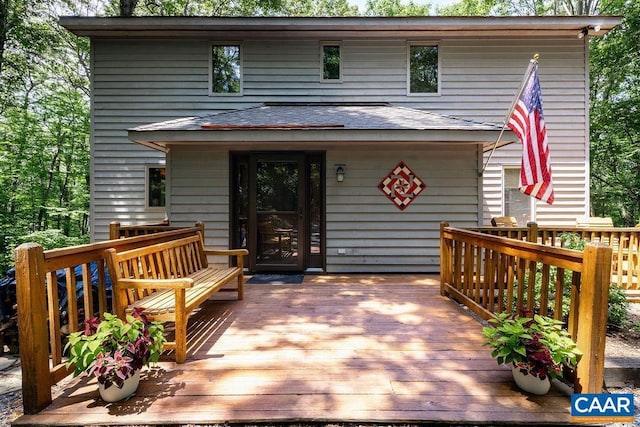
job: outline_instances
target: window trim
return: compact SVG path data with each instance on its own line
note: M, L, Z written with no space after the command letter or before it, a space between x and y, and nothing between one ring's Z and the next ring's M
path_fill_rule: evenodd
M320 83L343 83L343 47L341 41L320 41ZM339 57L339 79L324 79L324 46L338 46L340 54Z
M517 164L503 164L501 172L501 192L500 196L501 202L501 216L510 216L506 214L505 196L506 170L517 170L519 175L521 169L521 165ZM536 206L535 199L529 196L529 207L530 221L536 222Z
M152 212L165 212L167 207L167 189L168 185L167 178L167 168L165 164L161 163L155 163L151 164L145 164L145 179L144 183L145 205L144 204L145 211ZM151 176L150 169L165 169L165 202L164 206L150 206L150 182Z
M208 87L208 95L215 97L234 97L243 96L244 88L244 66L243 61L244 47L242 42L230 41L210 41L208 45ZM239 50L240 80L240 87L238 93L223 93L213 92L213 54L212 50L213 46L238 46Z
M416 96L441 96L441 70L442 68L441 63L442 59L440 43L435 41L411 41L407 43L406 50L406 90L407 96L415 97ZM436 47L438 52L437 75L437 92L411 92L411 46L419 46Z

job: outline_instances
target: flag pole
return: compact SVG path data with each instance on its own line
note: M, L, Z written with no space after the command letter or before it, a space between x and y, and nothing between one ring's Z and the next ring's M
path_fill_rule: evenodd
M512 114L523 91L525 86L529 79L533 71L534 67L538 62L539 58L539 54L535 54L533 58L531 59L522 81L519 89L505 117L501 130L483 167L478 176L482 176L495 151L500 140L506 129L508 121Z

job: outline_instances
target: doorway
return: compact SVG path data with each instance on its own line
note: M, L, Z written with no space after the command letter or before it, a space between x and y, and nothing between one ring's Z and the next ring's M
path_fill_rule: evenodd
M251 272L298 272L310 269L324 270L324 155L315 153L266 153L231 154L232 189L231 226L233 247L249 249L249 255L246 264Z

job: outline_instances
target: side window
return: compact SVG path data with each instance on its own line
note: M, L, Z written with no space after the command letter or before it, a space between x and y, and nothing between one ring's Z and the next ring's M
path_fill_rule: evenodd
M438 46L431 44L410 44L408 47L408 90L409 94L435 94L439 93L439 63Z
M520 191L518 187L519 183L520 167L504 167L503 172L503 216L511 216L516 218L519 226L526 226L526 224L534 219L532 213L532 203L533 199Z
M146 176L146 208L164 208L166 205L165 193L166 194L166 167L148 166Z
M242 72L241 49L240 44L211 44L210 55L210 95L241 95L242 91Z
M322 68L321 81L326 82L340 82L342 78L341 48L341 44L336 42L323 42L321 45L321 56Z

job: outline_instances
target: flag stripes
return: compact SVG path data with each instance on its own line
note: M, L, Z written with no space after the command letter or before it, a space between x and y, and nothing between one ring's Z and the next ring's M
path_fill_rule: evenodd
M519 188L522 192L550 204L554 202L554 194L551 176L551 168L547 137L542 105L540 86L538 76L538 67L536 62L510 117L507 125L519 138L522 142L522 158Z

